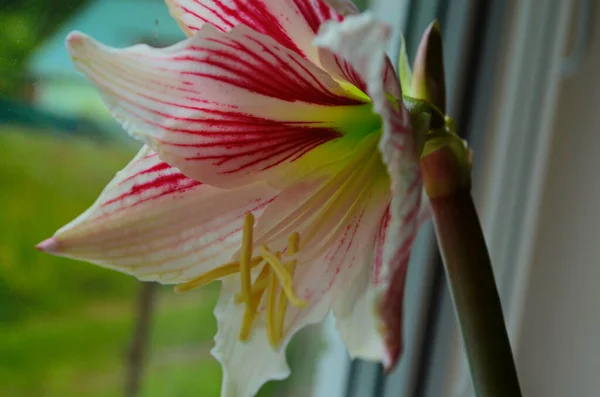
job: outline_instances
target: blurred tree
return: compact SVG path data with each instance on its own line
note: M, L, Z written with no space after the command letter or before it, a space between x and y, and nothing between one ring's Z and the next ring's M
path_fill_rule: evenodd
M0 49L0 97L17 97L26 95L28 78L24 72L24 62L29 53L38 45L51 35L64 19L68 17L79 7L88 0L3 0L0 5Z
M29 79L24 70L25 60L32 50L40 44L54 32L61 23L89 0L2 0L0 4L0 49L0 97L25 97L28 92ZM354 0L361 10L365 9L370 0Z
M353 1L361 11L364 11L367 7L370 1L371 0L353 0Z

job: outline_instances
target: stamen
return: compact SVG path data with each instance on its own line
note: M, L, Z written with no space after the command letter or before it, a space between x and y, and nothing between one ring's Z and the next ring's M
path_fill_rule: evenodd
M257 279L252 286L252 296L254 296L259 293L264 292L264 291L268 286L268 278L265 278L261 279ZM245 298L244 293L240 292L236 295L235 299L235 303L240 304L244 302L245 302Z
M268 286L268 277L262 278L259 276L255 281L252 286L252 295L254 296L258 293L263 292ZM285 269L293 276L293 273L295 269L295 261L291 261L284 264ZM245 302L245 298L242 292L238 292L235 297L235 303L240 304Z
M231 262L209 271L187 282L178 285L174 287L175 293L182 293L201 287L226 276L240 272L240 262ZM263 257L256 257L251 259L250 266L252 268L257 266L263 262Z
M275 349L278 347L279 341L277 330L276 317L277 279L273 266L269 270L269 284L267 290L266 315L267 335L271 346Z
M298 297L293 290L293 282L290 274L275 255L272 254L265 245L261 245L261 255L271 266L272 270L278 278L284 292L292 305L299 307L303 307L308 303L305 301Z
M251 293L252 289L251 282L251 273L250 262L252 255L253 229L254 221L253 213L247 213L244 220L241 251L240 254L240 267L241 287L244 294L247 306L251 305Z
M176 292L185 292L232 274L240 272L241 290L235 297L235 303L245 303L245 308L239 335L239 340L244 341L249 338L263 295L267 293L265 308L266 326L267 336L272 347L276 349L283 338L284 334L285 315L288 307L288 302L297 307L303 307L308 303L296 295L293 289L293 282L292 278L296 267L296 260L294 259L282 264L281 259L281 254L271 252L266 245L261 245L261 255L253 258L253 229L255 220L253 214L247 213L244 220L241 249L239 262L232 262L214 269L175 287ZM293 233L289 238L286 256L292 256L299 251L299 233ZM252 283L252 269L260 265L264 265L256 279Z
M280 291L279 302L277 317L277 335L279 340L283 340L284 334L285 316L287 309L287 302L284 290ZM299 235L296 231L296 233L291 234L288 240L288 249L287 256L297 253L299 249ZM296 266L296 261L292 260L285 264L286 268L293 278Z
M247 340L252 329L253 322L256 316L258 307L262 298L265 288L257 291L253 289L252 296L251 305L246 305L243 320L240 329L239 339L243 341ZM263 280L268 281L269 277L269 267L266 263L265 265L259 274L256 280L258 282ZM245 300L243 295L239 294L236 297L236 303L243 303ZM237 298L241 298L239 302Z

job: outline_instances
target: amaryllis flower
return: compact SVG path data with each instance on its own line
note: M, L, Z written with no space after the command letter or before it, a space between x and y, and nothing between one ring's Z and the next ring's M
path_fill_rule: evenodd
M215 312L219 328L213 353L223 366L223 396L252 396L266 380L286 378L289 373L284 350L294 333L309 324L319 322L333 310L338 329L351 355L393 365L400 352L401 302L406 266L416 231L421 189L419 166L408 115L402 103L400 83L384 52L391 29L368 14L358 15L351 2L343 0L167 0L170 11L190 38L163 50L140 45L124 49L110 48L77 31L67 37L67 46L78 69L95 83L108 108L127 132L145 144L134 160L115 176L91 208L37 247L50 253L84 260L150 281L173 284L180 293L221 279L222 293Z

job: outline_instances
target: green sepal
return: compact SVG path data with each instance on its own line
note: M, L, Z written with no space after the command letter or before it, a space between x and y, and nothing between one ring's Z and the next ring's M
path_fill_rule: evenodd
M404 37L402 34L401 39L401 45L398 64L400 82L403 95L409 96L413 97L412 88L412 82L413 76L412 71L406 51L406 42Z
M438 109L444 115L446 111L446 98L445 77L443 57L443 45L439 23L435 20L428 27L421 40L413 66L412 85L412 95L418 99L422 99L430 103ZM441 128L444 124L438 119L434 119L432 124L433 128Z

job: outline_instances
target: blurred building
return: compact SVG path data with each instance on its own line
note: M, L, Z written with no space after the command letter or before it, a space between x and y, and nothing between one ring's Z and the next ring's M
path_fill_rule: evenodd
M163 47L181 40L184 36L177 24L170 15L163 0L93 0L84 6L72 18L68 20L41 46L30 57L27 64L27 72L33 82L33 90L31 94L33 105L40 110L71 119L84 119L92 121L108 131L118 131L118 127L111 119L94 86L75 69L65 46L65 38L72 30L80 30L103 43L115 47L125 47L141 43L145 43L155 47Z

